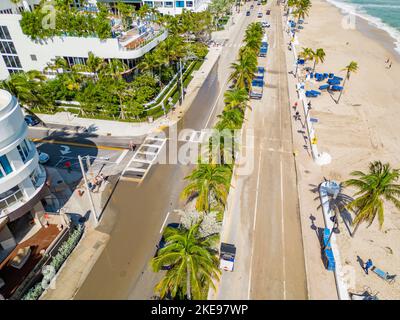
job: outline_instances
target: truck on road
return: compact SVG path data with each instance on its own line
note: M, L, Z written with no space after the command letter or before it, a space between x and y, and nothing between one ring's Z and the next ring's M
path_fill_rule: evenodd
M255 99L261 99L263 94L264 80L264 75L265 71L264 67L258 67L257 72L254 77L252 81L252 87L250 93L250 98Z

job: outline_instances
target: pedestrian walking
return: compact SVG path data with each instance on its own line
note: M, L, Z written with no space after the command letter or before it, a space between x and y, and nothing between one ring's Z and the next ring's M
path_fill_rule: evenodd
M129 149L133 152L135 150L136 146L133 142L132 139L129 143Z
M311 101L309 101L307 105L308 105L308 109L311 109Z
M367 275L368 273L368 269L372 267L373 265L373 263L371 259L368 259L366 263L365 264L364 270Z
M392 66L392 63L391 61L388 67L389 70Z
M300 115L299 111L296 111L295 116L295 120L299 120L300 119Z

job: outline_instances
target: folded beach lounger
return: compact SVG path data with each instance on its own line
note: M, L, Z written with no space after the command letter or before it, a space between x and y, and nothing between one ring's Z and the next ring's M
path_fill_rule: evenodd
M333 85L339 85L340 83L340 81L335 79L329 79L327 82L328 84Z
M318 97L318 94L313 93L309 91L306 91L306 97Z
M340 81L344 80L343 79L343 78L335 76L332 78Z
M323 246L326 248L330 248L330 241L328 244L328 241L330 237L330 232L329 228L324 228L323 235Z
M382 270L374 266L371 268L371 272L372 271L379 276L379 277L388 282L391 283L395 282L396 275L391 275L387 272L385 272Z
M332 92L333 91L342 91L343 90L343 86L333 85L331 87Z
M319 88L319 90L327 90L329 88L329 84L323 84L325 85L321 85Z
M321 93L321 92L314 90L310 90L310 92L316 95L320 95Z

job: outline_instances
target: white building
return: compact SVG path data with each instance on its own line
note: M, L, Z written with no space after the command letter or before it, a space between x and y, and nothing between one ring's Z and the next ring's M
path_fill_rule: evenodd
M0 0L0 80L5 79L12 73L20 71L38 70L42 70L53 60L57 57L63 57L72 65L78 63L84 63L90 51L103 59L120 59L131 68L135 65L136 60L152 49L167 37L167 32L156 25L138 25L138 27L123 33L117 37L104 40L93 37L75 37L69 36L59 37L55 37L46 41L34 42L22 32L19 22L21 18L20 12L33 9L40 0L22 0L19 5L15 5L9 0Z
M36 208L40 209L42 208L40 200L45 191L46 171L41 166L38 161L38 153L34 144L26 138L27 134L27 127L21 109L17 100L8 91L0 90L0 253L16 246L16 242L14 236L8 227L7 224L17 220L26 214L31 212L32 220L36 218L34 212Z
M142 1L143 4L147 4L149 7L156 8L160 13L174 15L182 13L182 9L190 10L196 12L204 11L207 7L211 0L175 0L171 1L155 0L150 1Z

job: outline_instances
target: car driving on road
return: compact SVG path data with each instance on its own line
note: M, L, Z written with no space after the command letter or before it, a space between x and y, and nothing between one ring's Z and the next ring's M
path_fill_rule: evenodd
M257 16L258 18L262 18L263 15L262 12L258 12Z
M38 124L39 124L39 120L33 116L31 115L26 115L24 118L25 121L28 126L34 126Z
M165 247L167 243L166 242L164 235L163 234L157 246L157 250L155 256L157 256L159 252L159 250ZM167 226L167 228L179 229L180 225L179 223L170 223ZM163 270L169 270L174 266L172 265L165 265L160 268ZM165 233L165 228L164 231Z

